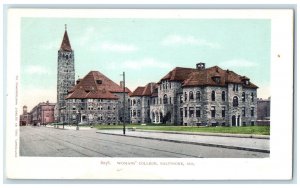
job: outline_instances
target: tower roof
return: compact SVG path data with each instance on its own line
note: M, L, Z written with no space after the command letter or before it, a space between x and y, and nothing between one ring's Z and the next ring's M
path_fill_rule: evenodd
M65 28L65 31L61 45L60 50L67 51L72 51L71 45L69 39L67 31L67 28Z

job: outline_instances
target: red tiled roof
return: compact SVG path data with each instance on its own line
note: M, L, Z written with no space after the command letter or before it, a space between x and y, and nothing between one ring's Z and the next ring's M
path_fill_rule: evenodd
M175 81L183 81L188 78L188 75L194 71L196 70L192 68L177 67L172 70L166 75L157 83L159 83L164 80Z
M112 93L119 93L123 92L123 88L111 80L101 73L97 71L91 71L82 79L80 79L80 82L73 87L70 91L66 99L85 98L89 98L110 99L118 99L118 97ZM126 93L130 93L131 92L128 88L124 88Z
M69 39L67 32L68 31L65 31L61 45L60 50L67 51L72 51L71 45Z
M131 95L132 97L135 96L151 96L153 93L155 88L157 87L155 83L148 83L146 86L142 87L137 87Z
M200 70L196 69L193 70L195 71L191 73L187 79L183 81L183 87L192 86L204 86L208 85L213 86L224 86L229 83L235 83L244 84L244 86L244 87L253 88L259 88L251 82L247 85L243 83L246 77L249 80L247 77L241 76L232 71L226 70L226 71L217 66L216 66L208 68ZM220 78L220 82L216 82L213 77L218 77Z

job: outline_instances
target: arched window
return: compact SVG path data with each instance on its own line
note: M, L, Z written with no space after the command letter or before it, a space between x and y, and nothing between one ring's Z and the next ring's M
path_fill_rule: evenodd
M238 106L238 98L239 97L235 96L233 98L233 106L236 107Z
M212 91L211 96L211 100L214 101L215 101L215 91Z
M163 104L168 104L168 98L166 94L165 94L163 98Z
M191 90L189 93L189 99L192 100L194 99L193 92Z
M187 99L187 93L185 91L184 98L185 102Z
M136 104L136 100L134 98L133 103L134 106Z
M226 99L226 95L225 91L222 91L222 101L225 101Z
M243 92L242 95L242 101L245 102L245 92Z
M200 101L200 96L201 98L200 94L200 91L197 91L196 96L196 100L199 101Z

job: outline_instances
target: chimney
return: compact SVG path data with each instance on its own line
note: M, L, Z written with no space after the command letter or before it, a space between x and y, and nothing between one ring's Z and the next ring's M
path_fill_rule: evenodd
M196 65L196 69L200 70L204 70L205 68L205 63L200 62L202 63L197 63Z
M124 87L123 81L120 81L120 87L124 88L122 87Z
M81 79L78 78L76 81L76 84L79 84L81 80Z

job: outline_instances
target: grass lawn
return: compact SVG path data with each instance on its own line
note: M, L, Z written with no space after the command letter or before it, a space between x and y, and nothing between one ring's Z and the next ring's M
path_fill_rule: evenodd
M180 126L175 126L167 125L163 126L159 125L135 125L130 124L126 125L126 128L130 128L134 127L138 130L151 130L168 131L172 131L193 132L202 132L221 133L242 134L251 134L266 135L270 135L270 126L252 126L232 127L210 127ZM124 127L121 125L109 125L111 126L105 125L97 125L96 128L101 130L106 129L121 129Z

